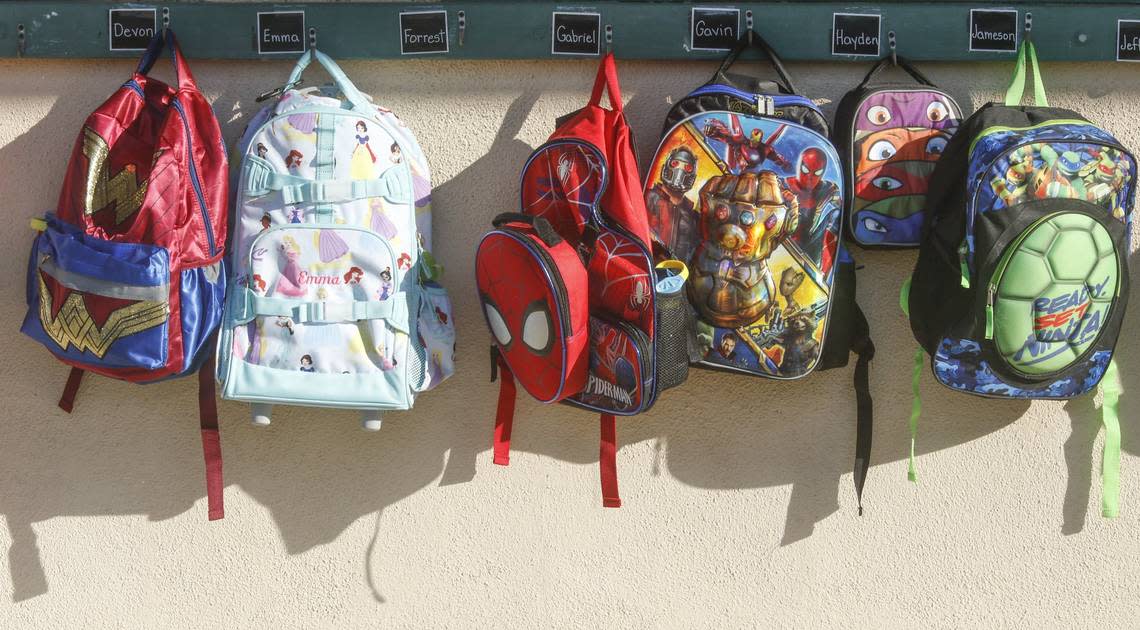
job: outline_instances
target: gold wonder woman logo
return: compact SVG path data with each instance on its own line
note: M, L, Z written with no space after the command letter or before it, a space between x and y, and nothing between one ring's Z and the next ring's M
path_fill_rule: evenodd
M148 182L139 183L136 174L136 166L132 164L127 165L112 177L109 173L109 147L106 141L89 127L84 127L84 132L82 152L87 159L87 169L84 193L84 210L86 215L92 215L114 204L115 224L121 223L129 216L139 210L146 194Z
M89 351L97 357L102 358L113 343L119 339L162 324L168 317L167 303L158 301L140 301L116 310L110 315L101 327L93 320L80 293L70 293L56 316L52 318L52 296L41 274L39 278L40 318L44 332L65 351L70 343L79 351Z

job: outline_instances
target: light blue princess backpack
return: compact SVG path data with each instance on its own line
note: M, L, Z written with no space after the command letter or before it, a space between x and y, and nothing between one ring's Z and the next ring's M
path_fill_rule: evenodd
M254 116L238 146L241 168L236 188L231 248L231 276L217 360L223 398L251 402L254 424L269 424L273 403L361 410L365 429L379 429L381 411L410 409L416 395L439 384L453 372L454 327L448 293L434 281L439 272L430 255L430 183L427 162L411 131L391 112L370 102L328 56L311 49L300 58L285 86L267 94L275 100ZM297 89L303 71L315 57L336 82L331 87Z

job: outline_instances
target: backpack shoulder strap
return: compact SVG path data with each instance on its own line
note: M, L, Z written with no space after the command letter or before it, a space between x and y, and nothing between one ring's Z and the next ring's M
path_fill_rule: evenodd
M1049 106L1033 42L1025 38L1019 47L1017 60L1013 77L1005 95L1004 104L1008 106L1019 106L1024 94L1027 75L1030 69L1033 75L1035 105L1042 107Z

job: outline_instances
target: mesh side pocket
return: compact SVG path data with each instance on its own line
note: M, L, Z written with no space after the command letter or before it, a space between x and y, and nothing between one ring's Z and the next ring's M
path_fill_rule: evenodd
M658 386L659 392L681 384L687 379L689 368L689 332L691 328L691 316L686 297L681 290L670 294L659 293L656 300L657 318L657 350L656 363Z

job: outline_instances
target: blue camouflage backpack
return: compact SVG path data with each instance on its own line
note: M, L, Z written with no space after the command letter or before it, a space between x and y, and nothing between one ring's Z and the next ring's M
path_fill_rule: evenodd
M927 199L928 218L916 268L903 291L902 304L921 349L915 357L910 478L914 480L914 439L920 407L918 393L924 352L929 355L935 380L952 389L986 397L1028 399L1068 399L1088 393L1100 384L1104 393L1102 413L1106 434L1103 468L1103 514L1116 516L1120 441L1116 410L1121 389L1112 356L1129 294L1127 260L1136 172L1136 158L1110 134L1070 109L1049 108L1031 41L1021 44L1015 75L1003 103L989 103L965 121L948 144L932 178ZM1035 75L1035 106L1020 106L1029 65Z

